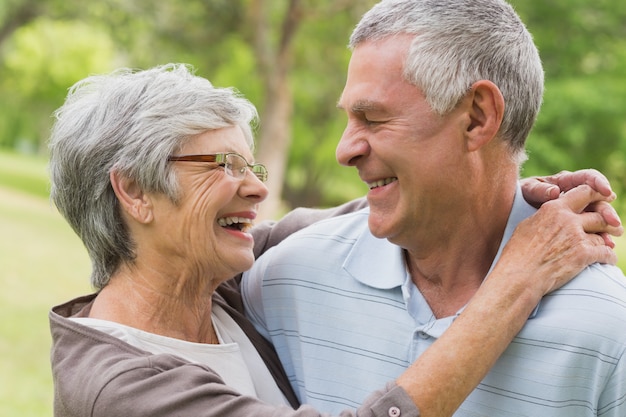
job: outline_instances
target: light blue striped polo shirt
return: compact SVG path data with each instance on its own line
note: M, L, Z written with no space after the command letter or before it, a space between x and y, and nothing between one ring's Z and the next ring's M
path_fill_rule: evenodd
M320 222L295 234L262 256L244 277L243 294L249 314L259 331L273 342L301 401L326 412L337 413L345 408L358 406L368 394L394 379L447 329L454 317L437 320L408 275L400 248L369 233L365 210ZM619 268L603 265L592 265L561 289L545 297L525 326L488 375L463 404L455 416L515 416L560 417L595 416L626 417L626 280ZM519 222L533 213L534 209L526 204L518 190L503 240L504 245Z

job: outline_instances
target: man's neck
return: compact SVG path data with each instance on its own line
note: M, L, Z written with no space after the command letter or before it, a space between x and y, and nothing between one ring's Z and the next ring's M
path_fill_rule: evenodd
M513 203L515 193L514 190L490 201L474 201L464 206L464 215L458 217L454 223L446 229L449 233L426 237L427 244L417 242L413 248L405 248L406 263L413 281L428 303L437 318L453 315L468 302L481 285L495 258L501 243Z

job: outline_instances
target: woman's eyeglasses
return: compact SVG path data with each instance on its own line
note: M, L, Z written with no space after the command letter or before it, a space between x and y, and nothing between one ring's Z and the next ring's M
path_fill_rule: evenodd
M261 182L266 182L268 175L267 168L261 164L249 164L247 160L241 155L236 153L219 153L215 154L193 155L168 156L168 161L185 162L201 162L216 163L225 170L226 174L243 181L248 170L252 171Z

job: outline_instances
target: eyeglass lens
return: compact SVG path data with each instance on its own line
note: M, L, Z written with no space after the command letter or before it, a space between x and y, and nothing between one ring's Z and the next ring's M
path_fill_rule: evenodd
M249 165L245 158L235 153L226 154L224 167L227 173L228 174L236 178L242 179L245 177L247 169L250 168L255 175L264 183L267 179L267 171L266 167L260 164Z

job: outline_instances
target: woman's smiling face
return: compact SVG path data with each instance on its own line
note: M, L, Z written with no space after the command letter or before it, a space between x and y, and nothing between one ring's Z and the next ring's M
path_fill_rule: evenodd
M254 257L252 250L254 242L249 230L257 214L258 206L267 196L268 189L249 169L241 180L229 175L215 162L174 162L180 186L180 199L175 205L164 196L156 196L155 201L155 232L152 237L152 243L158 254L182 261L186 267L197 268L199 273L209 275L220 280L225 280L251 267ZM240 128L235 126L203 133L190 140L179 150L178 155L202 155L233 152L242 155L249 163L253 162L252 153Z

